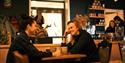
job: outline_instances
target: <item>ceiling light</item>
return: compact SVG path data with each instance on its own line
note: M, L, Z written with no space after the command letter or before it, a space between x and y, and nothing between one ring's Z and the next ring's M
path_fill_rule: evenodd
M119 0L114 0L114 2L117 2Z

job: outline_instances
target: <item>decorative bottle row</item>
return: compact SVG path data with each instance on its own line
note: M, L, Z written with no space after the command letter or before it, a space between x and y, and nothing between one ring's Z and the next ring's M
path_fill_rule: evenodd
M103 2L102 4L100 0L94 0L93 5L92 3L92 8L99 9L101 9L105 8L105 4Z
M103 19L91 19L90 21L91 25L105 25L105 20Z
M89 16L92 17L100 17L104 18L104 14L102 13L97 13L99 14L95 13L89 13Z

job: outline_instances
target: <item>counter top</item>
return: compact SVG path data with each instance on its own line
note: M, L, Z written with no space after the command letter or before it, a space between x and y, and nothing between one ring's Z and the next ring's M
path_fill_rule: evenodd
M61 44L34 44L34 46L39 47L49 47L47 46L51 47L56 46L58 46L56 47L61 46ZM0 49L8 49L10 46L11 45L0 45Z

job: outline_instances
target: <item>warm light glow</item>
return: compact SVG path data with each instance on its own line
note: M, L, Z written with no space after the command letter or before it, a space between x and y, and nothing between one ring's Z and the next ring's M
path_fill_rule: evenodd
M44 17L44 21L45 21L43 25L41 26L46 27L46 25L52 26L48 28L47 29L48 35L49 37L56 36L54 37L58 36L62 36L62 11L58 11L56 12L52 10L51 12L47 13L47 10L45 9L46 10L43 9L42 12L42 16ZM32 9L32 13L30 13L34 16L36 16L37 10L37 8L41 8L42 10L42 8L47 8L60 9L64 9L66 4L65 5L65 0L52 0L50 2L48 1L31 1L31 6L29 7L34 8L36 9ZM53 44L60 44L62 42L62 38L54 38L53 40ZM66 12L66 15L67 19L69 17L71 17L67 15L69 13L70 13L69 11L68 13ZM69 10L66 8L66 11ZM69 8L69 6L67 7ZM69 0L66 0L67 1ZM57 2L58 1L60 2Z
M64 9L64 3L58 2L59 3L55 2L50 2L38 1L31 1L31 7L36 7L49 8L59 8Z
M114 0L114 2L117 2L119 0Z
M33 10L32 8L31 13L31 15L34 16L38 15L37 14L37 10Z
M44 21L45 19L44 25L48 25L52 27L47 28L48 36L51 37L56 36L54 37L58 36L62 36L62 14L60 13L42 13L43 17L44 15ZM61 38L54 38L53 40L53 44L58 44L56 43L60 44L62 41L62 39Z

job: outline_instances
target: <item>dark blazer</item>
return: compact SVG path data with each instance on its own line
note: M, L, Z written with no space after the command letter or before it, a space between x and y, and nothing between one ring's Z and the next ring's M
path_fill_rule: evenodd
M76 53L85 54L87 55L87 61L92 61L90 60L98 59L99 61L99 58L98 49L97 49L95 44L94 41L89 33L84 30L81 30L79 35L75 36L73 37L75 37L75 41L74 45L71 45L71 43L67 44L69 52L73 54L78 54Z
M12 43L10 47L8 52L7 59L6 63L15 63L14 54L13 56L13 51L17 51L21 54L23 55L26 54L28 56L29 60L30 63L37 63L41 62L41 58L44 57L48 56L52 56L52 53L50 52L42 52L37 50L32 43L31 43L29 38L25 32L22 32L18 35L17 36Z

